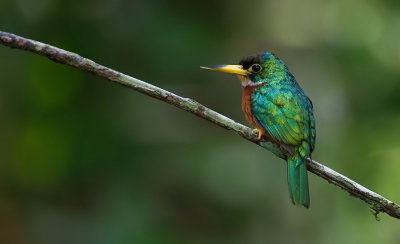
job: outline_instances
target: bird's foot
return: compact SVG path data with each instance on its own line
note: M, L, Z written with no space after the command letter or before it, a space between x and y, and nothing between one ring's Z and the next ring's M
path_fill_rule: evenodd
M261 139L263 135L263 130L262 130L258 128L254 128L253 131L258 133L258 140L262 140Z

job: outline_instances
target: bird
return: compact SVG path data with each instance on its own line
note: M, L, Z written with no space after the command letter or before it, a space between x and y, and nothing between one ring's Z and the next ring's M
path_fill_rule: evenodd
M234 65L212 65L200 66L201 68L229 73L237 75L243 89L242 98L242 109L248 122L254 127L254 131L258 133L258 140L265 138L280 147L286 156L287 160L287 179L290 199L294 205L310 208L310 201L306 159L311 158L311 154L315 147L316 133L315 120L313 110L313 104L300 86L283 61L274 54L269 52L261 52L259 53L242 58L238 64Z

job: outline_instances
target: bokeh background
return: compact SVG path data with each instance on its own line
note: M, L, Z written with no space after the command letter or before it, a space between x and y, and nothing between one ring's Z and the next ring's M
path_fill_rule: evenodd
M0 243L400 243L400 221L381 213L377 221L366 204L310 173L311 206L309 210L292 206L288 198L285 163L266 150L212 124L171 106L97 77L53 62L33 54L0 46ZM2 30L45 42L69 50L183 96L192 98L217 111L247 125L241 110L241 87L234 76L199 69L199 65L238 62L241 57L264 50L272 51L285 61L314 104L317 127L317 147L312 157L395 202L400 203L400 67L400 1L355 0L204 1L87 0L73 1L51 0L1 0L0 5L0 21Z

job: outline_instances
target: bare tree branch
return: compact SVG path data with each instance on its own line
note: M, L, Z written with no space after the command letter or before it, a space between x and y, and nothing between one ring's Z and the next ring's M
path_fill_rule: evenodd
M32 40L9 33L0 31L0 43L11 48L16 48L32 52L48 58L56 62L67 65L89 72L106 79L135 90L170 104L187 111L224 128L232 131L244 138L272 152L280 158L285 159L285 155L278 146L266 140L258 141L256 134L251 129L220 114L189 98L184 98L155 86L101 65L79 55L47 44ZM384 212L393 217L400 219L400 206L376 193L368 189L335 171L313 160L308 159L307 164L308 170L318 176L339 187L367 203L374 210L376 215L380 212Z

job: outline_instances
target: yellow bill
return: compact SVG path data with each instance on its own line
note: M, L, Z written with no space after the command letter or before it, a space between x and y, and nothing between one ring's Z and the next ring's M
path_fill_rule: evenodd
M200 66L200 68L211 70L214 70L229 73L241 75L246 76L252 73L247 70L243 69L242 65L208 65L206 66Z

